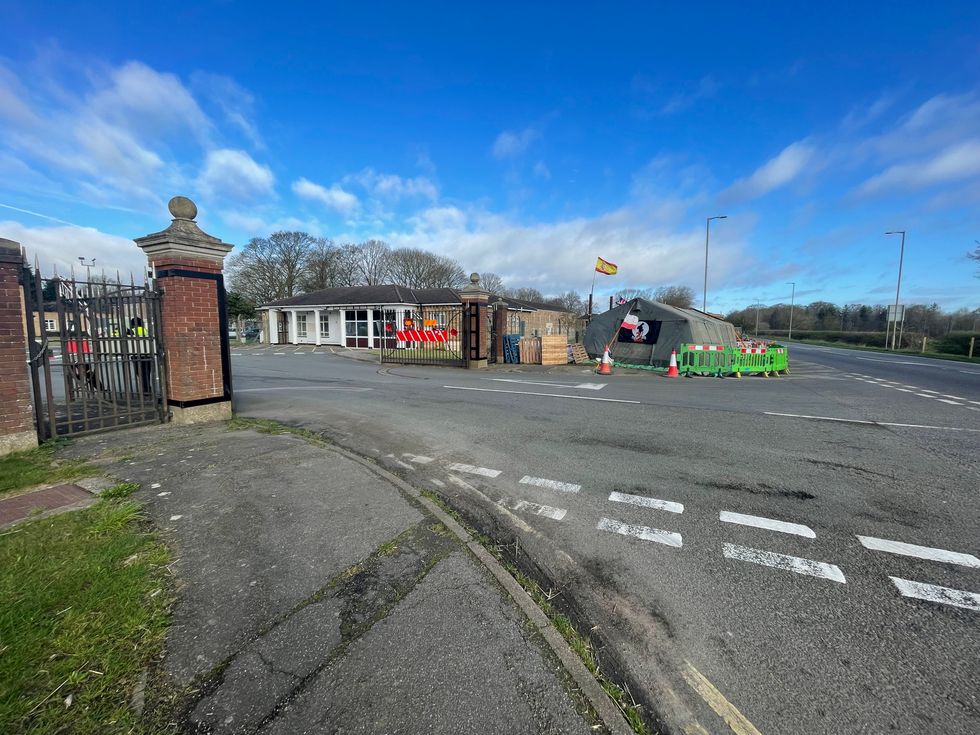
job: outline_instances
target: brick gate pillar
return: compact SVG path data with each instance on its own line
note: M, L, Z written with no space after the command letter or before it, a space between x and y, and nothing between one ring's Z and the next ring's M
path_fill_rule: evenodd
M464 340L463 347L467 368L486 368L488 363L488 333L487 310L490 293L480 286L480 274L472 273L470 277L471 283L460 291L460 295L463 306L464 328L463 332Z
M27 367L26 314L20 279L23 263L22 251L19 244L10 240L0 238L0 455L36 447L38 443L38 436L35 428L31 397L30 380Z
M178 195L169 201L169 209L174 221L166 230L139 238L134 241L144 251L155 274L157 287L162 293L162 338L166 359L168 401L174 423L189 424L230 418L232 389L225 291L222 271L224 259L233 246L203 232L196 223L197 207L190 199Z
M508 305L506 301L502 300L498 300L493 307L493 315L494 333L493 337L495 341L494 349L497 362L504 363L504 350L503 345L508 326Z

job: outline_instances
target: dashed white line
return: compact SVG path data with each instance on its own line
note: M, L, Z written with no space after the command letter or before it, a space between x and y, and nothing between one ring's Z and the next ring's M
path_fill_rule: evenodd
M944 398L939 398L938 401L941 402L952 405L961 406L964 404L959 401L952 400Z
M184 516L180 515L172 515L169 520L171 521L175 521L179 520Z
M608 499L610 501L630 504L642 507L657 509L679 514L684 512L684 506L680 503L644 496L641 496L612 491Z
M726 511L720 511L719 520L723 522L743 525L815 539L816 535L812 529L805 525L756 516Z
M507 379L497 378L489 380L496 382L500 382L521 384L550 386L558 388L565 387L587 390L600 390L606 387L607 383L578 383L574 384L558 382L522 380L516 379Z
M474 466L473 465L458 463L452 463L448 465L448 469L452 471L463 472L491 478L495 478L501 474L501 471L497 470Z
M616 399L560 394L554 394L526 391L518 391L498 389L468 387L444 385L443 388L448 389L483 392L488 392L510 394L572 399L591 401L609 402L640 405L640 401L620 399Z
M433 458L421 455L416 455L407 453L403 453L402 457L404 457L410 461L419 464L426 464L430 463L435 460Z
M576 493L581 489L581 485L563 482L542 478L528 476L524 476L519 482L523 484L531 485L546 488L560 492L569 493Z
M975 556L968 554L884 539L857 535L858 539L863 546L871 550L881 551L894 554L914 557L932 561L947 562L973 568L980 568L980 560Z
M939 394L946 398L961 401L965 401L966 399L965 398L953 395L943 394Z
M976 611L980 611L980 594L972 592L907 580L895 577L889 577L902 596L959 607Z
M644 526L628 524L607 518L601 518L597 525L597 529L616 533L666 545L677 548L682 548L682 534Z
M504 505L516 512L526 512L560 521L564 518L567 513L566 509L543 505L524 500L515 500L500 499L499 504Z
M822 578L841 583L847 583L843 573L837 565L751 548L728 543L724 543L723 548L723 555L728 558L794 572L794 573Z

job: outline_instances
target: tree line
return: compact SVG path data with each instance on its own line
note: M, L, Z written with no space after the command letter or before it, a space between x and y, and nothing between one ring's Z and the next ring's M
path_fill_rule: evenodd
M851 332L885 332L888 306L854 303L841 306L825 301L816 301L809 304L797 304L792 309L792 324L794 332L807 330ZM959 331L976 331L980 325L980 309L971 310L964 308L953 311L945 311L934 303L930 305L918 304L906 306L904 329L906 333L914 333L930 337L937 337ZM754 305L728 313L726 319L744 332L754 334L758 320L758 332L784 331L789 329L791 305L780 303L772 305Z

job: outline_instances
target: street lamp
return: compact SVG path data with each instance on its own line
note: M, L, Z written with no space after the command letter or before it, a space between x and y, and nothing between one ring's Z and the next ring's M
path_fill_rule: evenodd
M901 280L903 260L904 256L904 246L906 231L887 231L885 235L901 235L901 242L900 257L897 282L894 318L897 320L898 316L899 300ZM896 333L896 328L892 325L892 342L891 349L894 351L896 347L895 343ZM887 322L886 327L887 330Z
M86 260L83 256L79 256L78 259L81 265L87 269L87 282L91 283L91 267L95 265L96 260L94 257L89 264L84 261Z
M755 337L758 338L759 334L759 321L760 309L761 305L759 297L757 297L755 305L756 309L755 333Z
M791 299L791 306L789 324L789 328L788 333L787 340L791 340L792 336L792 331L793 315L795 300L795 282L786 282L787 284L792 286Z
M704 281L703 304L702 311L706 311L707 287L708 265L708 255L710 231L710 221L717 219L723 219L727 218L727 215L719 215L706 218L706 233L705 256Z

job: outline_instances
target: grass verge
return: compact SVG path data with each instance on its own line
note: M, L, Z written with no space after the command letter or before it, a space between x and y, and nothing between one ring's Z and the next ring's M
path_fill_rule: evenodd
M531 597L578 656L609 697L616 703L636 735L652 735L652 731L642 717L640 709L626 688L606 676L601 669L594 647L590 639L580 633L569 617L559 612L551 602L552 598L530 577L522 572L505 554L501 546L471 527L460 514L447 505L441 497L429 490L421 490L420 494L434 502L462 526L503 565L511 575Z
M125 484L90 508L16 526L0 535L0 683L0 733L129 733L141 731L139 716L128 703L145 667L161 652L168 621L166 584L168 549L156 540L135 503L121 498L134 489Z
M796 343L870 352L875 352L885 355L894 355L913 356L951 361L963 362L971 364L980 364L980 356L970 358L964 355L931 352L927 351L923 354L920 350L912 349L885 350L882 346L859 345L832 341L809 339L795 339L781 343L790 348Z
M55 451L61 442L50 442L35 449L9 454L0 458L0 496L38 484L65 481L98 474L99 468L76 460L55 459Z

